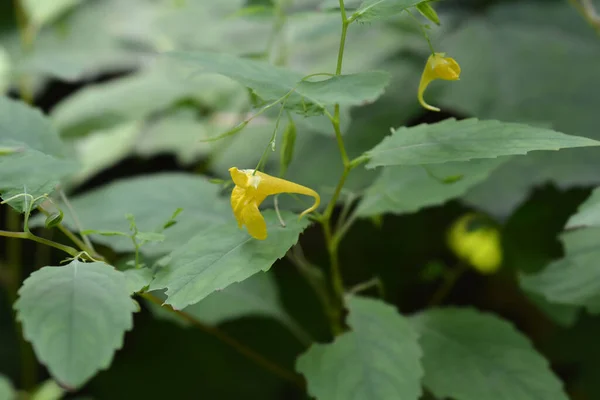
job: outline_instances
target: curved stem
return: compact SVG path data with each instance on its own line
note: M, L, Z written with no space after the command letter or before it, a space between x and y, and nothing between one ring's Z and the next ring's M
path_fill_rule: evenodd
M17 232L0 230L0 236L8 237L12 238L32 240L33 241L53 247L63 251L74 257L78 256L80 253L78 250L70 246L65 245L40 237L28 232Z
M215 337L224 343L230 346L240 353L265 369L300 388L304 388L305 385L303 379L298 375L282 367L267 359L259 353L246 346L227 334L216 328L205 324L183 311L176 310L168 305L164 305L162 300L149 293L143 293L141 296L151 302L165 309L190 323L195 327Z

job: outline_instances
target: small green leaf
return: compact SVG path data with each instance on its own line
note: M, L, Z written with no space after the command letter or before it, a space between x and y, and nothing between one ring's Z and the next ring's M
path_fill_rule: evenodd
M177 208L167 222L162 226L162 230L165 230L173 226L178 222L176 220L177 216L184 210L181 208Z
M149 285L153 278L153 273L151 269L147 268L132 268L124 271L127 287L130 294L133 294L141 291Z
M52 376L60 382L72 388L80 387L101 369L105 369L110 365L114 352L122 346L124 333L131 328L133 323L132 316L135 307L129 295L124 274L101 262L85 263L75 260L69 264L61 267L44 267L32 274L24 283L19 292L19 298L15 304L18 320L22 323L24 334L27 340L31 341L38 359L47 366Z
M495 158L501 156L523 154L535 150L556 150L575 147L598 146L600 142L587 138L563 134L549 129L535 127L521 124L507 123L492 120L482 121L475 119L460 120L450 119L432 125L424 124L409 128L403 127L396 130L366 154L370 159L367 168L380 166L431 164L485 158Z
M463 400L539 400L568 400L560 381L552 372L547 361L532 346L528 338L520 333L509 323L491 314L482 313L471 309L447 308L427 310L411 318L414 327L420 335L419 341L423 350L423 365L425 370L424 385L437 398L453 398Z
M16 400L17 398L17 394L10 380L6 377L2 375L0 375L0 399L12 400Z
M136 237L136 238L146 242L162 242L164 241L166 237L164 234L156 232L137 232Z
M283 138L281 146L280 157L280 176L284 176L289 166L293 159L294 152L296 139L296 126L293 120L290 120L283 134Z
M61 209L52 213L46 217L45 224L46 228L52 228L58 226L62 222L64 215Z
M419 12L425 17L429 20L437 25L440 25L440 20L438 15L434 8L431 6L429 2L422 2L418 4L417 3L416 7Z
M356 11L352 15L350 18L351 22L355 20L362 23L385 19L393 17L414 6L424 1L422 0L364 0Z
M589 197L578 209L577 213L570 218L567 223L565 228L570 229L584 227L600 227L600 188L596 188Z
M359 204L356 212L359 217L368 217L379 214L390 213L398 214L415 212L424 207L439 205L453 198L461 196L474 186L483 181L497 168L507 161L506 157L496 159L487 159L429 165L430 171L425 170L422 166L406 166L384 167L381 175L366 192ZM448 174L450 175L457 174L464 177L453 183L433 178L429 172L436 175Z
M307 218L298 221L296 214L282 213L287 227L282 227L273 211L269 210L264 212L268 228L268 238L263 241L252 239L245 230L239 229L233 219L223 225L201 230L198 234L171 254L171 259L168 265L159 269L149 290L167 289L167 303L177 309L182 309L203 299L214 291L223 289L233 283L241 281L260 271L266 271L296 243L300 234L308 224Z
M306 377L309 394L319 399L338 400L354 399L359 400L390 399L417 400L421 393L421 378L423 373L420 361L421 353L417 340L417 335L406 318L401 315L391 306L380 301L356 296L348 297L348 322L352 331L343 334L329 344L314 344L297 360L296 369Z

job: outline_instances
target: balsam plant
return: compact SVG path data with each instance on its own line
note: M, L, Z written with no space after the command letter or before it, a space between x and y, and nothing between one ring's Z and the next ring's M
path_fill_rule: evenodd
M564 188L600 184L596 115L600 43L588 26L599 27L593 3L587 0L494 4L465 18L466 5L448 0L270 1L90 1L16 0L0 10L0 114L0 194L6 216L0 280L12 316L0 322L0 399L56 399L88 393L99 398L164 398L158 384L173 398L276 398L357 399L554 400L595 398L587 377L600 358L577 355L577 378L566 383L546 358L562 359L512 314L468 296L461 302L451 297L468 275L478 288L499 281L500 297L515 298L549 331L568 334L584 332L577 319L596 327L600 304L600 190L566 207L557 226L539 235L553 244L560 230L565 253L516 251L536 235L537 214L518 220L513 212L531 187L550 181ZM201 383L196 392L172 382L159 382L194 346L182 340L183 354L170 349L191 332L184 327L198 328L198 344L208 336L245 359L214 371L207 344L188 380ZM130 156L152 157L165 152L174 154L188 172L163 172L126 177L89 190L81 189L104 169ZM387 226L394 217L441 205L458 198L471 207L448 211L431 226L419 225L427 234L404 239ZM37 108L49 78L76 81L123 69L136 71L82 88L44 113ZM228 330L228 324L256 315L277 320L283 327L261 352L246 342L252 335ZM168 331L140 363L113 361L161 330ZM409 269L411 246L431 252L428 259ZM394 264L388 272L381 270L371 242ZM4 365L3 347L18 353L18 369ZM353 257L370 260L360 277L349 268ZM166 347L170 361L151 361ZM417 114L426 110L429 123L414 123ZM286 291L278 274L291 274ZM121 376L118 384L110 384L110 373ZM251 363L237 375L237 363Z

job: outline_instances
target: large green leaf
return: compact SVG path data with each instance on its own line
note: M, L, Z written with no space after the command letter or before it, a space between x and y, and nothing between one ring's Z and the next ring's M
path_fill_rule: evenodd
M64 157L63 146L56 131L48 120L38 111L21 102L11 100L5 97L0 97L0 146L4 146L17 149L16 153L0 156L0 191L4 199L20 193L27 193L35 197L52 192L61 179L75 170L76 164ZM9 203L22 211L23 200Z
M330 344L315 344L297 360L296 369L306 376L309 394L319 399L336 400L354 399L359 400L390 399L415 400L420 398L422 370L420 362L421 351L417 342L417 337L409 322L391 306L376 300L358 297L349 297L348 302L349 313L348 322L352 330L338 337Z
M303 76L297 72L260 61L242 58L232 55L221 53L196 52L192 53L175 52L169 54L173 59L185 61L189 65L206 73L214 73L226 76L250 88L261 98L271 101L281 98L290 92L296 92L291 94L288 102L295 105L304 102L308 103L312 102L322 107L339 103L343 105L357 105L367 101L373 101L381 95L389 80L389 75L384 72L377 71L335 76L316 82L302 81ZM306 101L299 97L306 97Z
M552 130L519 124L469 119L460 121L450 119L432 125L424 124L409 128L403 127L397 129L374 148L366 153L370 160L366 167L371 168L379 166L428 164L456 161L466 161L479 158L493 158L501 156L523 154L535 150L557 150L561 148L593 146L600 145L600 143L591 139L563 134Z
M124 275L107 264L97 262L86 264L75 260L62 267L45 267L33 273L24 283L19 292L19 298L15 304L17 318L21 321L25 337L32 342L37 358L45 364L56 379L67 386L75 388L80 387L98 371L106 368L110 365L114 352L122 346L124 333L133 327L132 315L136 307L129 295Z
M127 46L124 39L131 39L132 33L143 28L148 24L149 8L154 7L153 3L142 0L132 0L125 2L118 0L105 0L101 1L87 1L74 9L60 21L60 30L55 26L47 26L36 35L34 48L25 50L21 46L18 32L14 32L7 40L6 45L14 60L15 72L37 77L57 77L64 80L76 80L100 73L120 72L138 65L140 60L140 53ZM47 3L63 3L70 0L46 0Z
M486 179L492 171L507 160L506 158L486 159L463 162L447 163L428 166L406 166L384 167L382 173L372 186L368 188L357 208L357 216L366 217L388 213L398 214L415 212L424 207L442 204L446 201L464 194L468 189Z
M371 22L377 20L389 18L397 15L411 7L423 2L425 0L364 0L356 11L352 14L351 18L356 20L359 22Z
M588 228L563 234L561 238L565 246L565 257L551 263L539 273L520 276L520 284L526 290L543 296L550 302L569 305L584 306L592 313L600 313L600 228Z
M0 374L0 399L13 400L17 399L16 398L16 393L12 384L10 380L4 376Z
M439 83L441 97L431 103L466 115L525 123L544 123L561 132L600 139L597 121L598 100L593 94L600 92L600 80L594 78L600 67L600 42L594 31L581 22L581 17L569 3L561 1L549 2L542 7L535 1L499 2L494 6L487 8L485 14L462 14L464 21L459 27L442 33L440 48L461 63L462 71L460 82L449 84ZM526 158L517 158L498 169L487 181L467 196L468 203L503 217L509 214L527 195L531 188L550 181L563 188L584 185L599 185L600 149L586 148L558 152L534 153Z
M145 244L141 251L147 254L163 254L171 251L186 242L198 232L212 226L227 224L235 225L231 210L227 201L219 196L220 186L212 184L204 177L181 173L161 173L152 175L119 180L71 199L72 206L78 216L83 229L88 230L129 232L129 222L124 216L129 213L134 214L139 231L154 231L163 225L177 208L183 208L176 224L165 231L166 238L165 242ZM112 247L116 251L133 251L133 246L128 237L92 235L93 240ZM76 230L77 226L68 211L63 222L70 228Z
M551 371L547 360L537 353L527 338L521 334L510 324L490 314L481 313L471 309L446 308L427 310L412 318L413 325L420 335L420 343L423 350L424 384L437 398L454 398L458 400L539 400L568 400L560 381Z
M52 111L51 118L63 136L88 133L93 128L104 128L126 121L143 119L158 111L165 109L177 101L184 98L197 99L209 107L231 102L233 98L242 98L241 105L247 103L247 95L234 83L223 77L203 77L190 80L169 71L160 64L148 69L117 79L88 86L61 102Z
M219 226L206 227L184 245L171 253L168 265L160 268L150 286L150 290L167 289L167 303L178 309L197 303L213 292L245 279L258 272L267 270L297 242L300 234L308 224L308 219L299 220L295 214L284 213L283 216L286 226L282 227L274 211L265 211L264 215L266 220L269 234L267 239L263 241L253 239L232 220Z
M579 208L576 214L570 218L566 225L566 229L581 227L600 227L600 188L596 188L588 199Z

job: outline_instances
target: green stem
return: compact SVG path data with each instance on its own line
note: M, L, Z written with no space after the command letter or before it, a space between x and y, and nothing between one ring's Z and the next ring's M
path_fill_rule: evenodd
M302 378L296 374L282 367L267 359L259 353L246 346L227 334L216 328L205 324L192 316L182 311L176 310L168 305L164 305L162 300L149 293L142 293L142 297L185 320L197 328L215 337L224 343L230 346L243 355L270 372L291 383L300 388L304 388L305 384Z
M70 246L63 245L59 243L40 237L28 232L20 232L8 231L0 230L0 236L12 238L32 240L33 241L50 246L63 251L74 257L78 256L80 253L78 250Z
M438 289L434 294L428 304L429 307L437 306L441 304L454 287L459 278L467 271L469 266L464 263L460 263L458 266L447 272L441 285Z

